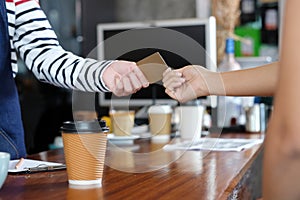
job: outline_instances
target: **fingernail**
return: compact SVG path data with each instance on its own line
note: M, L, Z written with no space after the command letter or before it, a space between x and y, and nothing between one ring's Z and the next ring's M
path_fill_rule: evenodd
M181 77L182 75L182 73L178 72L177 71L176 75Z

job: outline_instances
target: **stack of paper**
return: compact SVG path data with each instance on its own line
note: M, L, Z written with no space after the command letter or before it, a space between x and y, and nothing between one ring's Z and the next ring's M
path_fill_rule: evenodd
M20 160L11 160L9 163L9 167L8 172L13 174L14 173L30 173L35 172L50 171L62 169L65 169L66 167L65 165L61 163L49 162L38 160L26 159L22 159L21 163L20 164ZM17 163L19 163L18 166L19 167L16 167Z

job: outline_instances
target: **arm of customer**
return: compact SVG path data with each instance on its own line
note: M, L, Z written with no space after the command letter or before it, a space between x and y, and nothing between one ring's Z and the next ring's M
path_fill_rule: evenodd
M279 63L275 62L262 66L248 69L226 72L212 72L201 66L193 65L184 67L177 70L171 70L169 69L164 72L163 79L163 83L166 88L166 93L175 99L181 102L185 102L200 96L215 95L240 96L268 96L273 95L277 84L278 69Z
M282 43L279 77L279 82L275 97L274 110L268 129L266 136L263 178L263 200L278 200L284 199L295 200L300 198L300 192L299 188L300 184L300 175L299 171L300 167L300 125L299 121L300 105L299 101L300 97L300 92L299 88L300 82L300 59L299 54L300 36L300 29L299 22L300 14L299 10L300 4L299 0L286 1L286 5Z

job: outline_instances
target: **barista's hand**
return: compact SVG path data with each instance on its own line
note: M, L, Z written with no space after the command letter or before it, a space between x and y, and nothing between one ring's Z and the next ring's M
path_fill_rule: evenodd
M210 71L203 67L194 65L190 65L192 66L187 66L177 70L168 69L164 72L163 77L163 84L166 89L165 92L171 97L181 102L185 102L196 98L202 96L206 96L210 94L211 90L214 86L214 79L218 79L217 73Z
M103 74L103 80L107 87L117 96L126 96L136 92L142 88L143 87L148 87L149 83L145 76L134 62L122 61L115 61L106 69L105 70Z

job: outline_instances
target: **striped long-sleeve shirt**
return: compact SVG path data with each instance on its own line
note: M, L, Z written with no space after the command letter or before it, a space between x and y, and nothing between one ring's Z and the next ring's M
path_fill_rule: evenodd
M8 14L9 31L11 50L12 70L15 76L18 70L17 65L17 52L28 67L40 81L46 82L61 87L86 91L101 91L105 92L109 90L104 84L101 77L104 70L112 61L98 61L91 59L85 59L66 51L60 46L56 35L53 30L44 13L41 9L37 0L6 0L7 16Z

